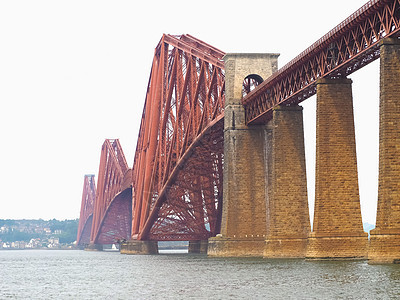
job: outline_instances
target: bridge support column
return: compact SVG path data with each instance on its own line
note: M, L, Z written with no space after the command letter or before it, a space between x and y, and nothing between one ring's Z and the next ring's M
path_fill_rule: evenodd
M246 127L244 109L241 104L243 81L248 75L255 74L265 79L277 70L277 54L228 54L224 57L225 65L225 106L224 129L224 167L223 204L221 232L217 237L209 239L208 256L257 256L262 257L265 243L266 225L266 167L264 158L266 134L266 125Z
M208 240L199 240L197 241L189 241L188 252L189 253L200 253L205 254L207 253L208 245Z
M322 79L317 82L317 102L316 163L315 204L313 230L310 236L307 252L307 258L318 259L366 259L368 238L363 230L359 197L355 136L352 99L351 80L343 78L341 79Z
M264 257L269 258L298 258L305 257L307 246L307 239L310 232L310 225L307 192L307 185L306 174L302 107L297 106L279 106L275 108L273 114L272 153L271 162L267 165L272 169L268 174L268 189L267 214L267 235L264 253Z
M158 254L158 243L157 241L147 240L131 240L120 244L120 253L123 254Z
M87 245L84 248L85 251L103 251L103 245L101 244L95 244L91 243Z
M368 257L370 264L387 263L400 263L400 108L400 41L397 39L386 39L381 42L380 55L380 119L379 150L379 178L378 201L376 228L370 232L370 241Z

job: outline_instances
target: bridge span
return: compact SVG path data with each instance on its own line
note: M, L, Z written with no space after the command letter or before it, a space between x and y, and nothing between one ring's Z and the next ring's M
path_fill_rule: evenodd
M207 252L211 256L262 256L270 258L347 259L368 259L370 263L391 263L400 261L400 14L400 0L371 0L278 71L277 64L278 54L225 53L212 46L189 35L163 35L155 50L146 96L133 166L129 169L118 140L107 140L103 146L95 199L93 203L94 178L85 177L78 237L78 243L88 243L92 249L101 244L121 242L121 254L157 253L157 241L180 240L190 241L191 249ZM370 237L363 231L359 195L352 95L352 81L346 77L376 59L380 59L379 184L376 228ZM307 197L303 121L301 102L317 94L316 178L314 219L311 231Z

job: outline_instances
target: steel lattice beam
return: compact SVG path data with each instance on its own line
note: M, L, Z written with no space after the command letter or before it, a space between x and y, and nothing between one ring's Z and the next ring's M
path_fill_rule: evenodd
M389 37L398 37L400 30L400 0L372 0L366 4L308 48L242 99L242 103L245 107L247 124L253 124L264 123L270 119L273 107L277 105L289 105L293 103L299 103L316 93L316 81L321 78L330 78L345 77L378 58L380 54L379 49L379 42L383 39Z
M94 205L96 195L96 188L94 175L85 175L84 180L83 191L82 196L80 216L77 235L77 245L89 244L90 240L90 233L92 225L92 220Z
M119 242L122 240L127 240L131 235L131 227L132 217L131 213L132 207L132 190L129 188L118 194L114 198L109 205L106 211L101 223L99 227L99 231L95 240L95 244L111 244Z
M156 48L143 112L133 168L133 208L132 237L136 239L177 240L205 239L215 234L218 229L218 214L221 208L222 189L223 131L224 85L223 52L189 35L174 36L164 35Z
M90 242L94 244L102 244L110 242L116 242L117 239L125 238L129 238L131 224L126 224L125 219L131 219L131 197L126 195L126 189L131 194L131 171L128 167L125 157L118 139L107 139L103 144L101 154L95 204L94 209ZM103 236L105 233L106 237ZM114 238L111 237L113 234Z

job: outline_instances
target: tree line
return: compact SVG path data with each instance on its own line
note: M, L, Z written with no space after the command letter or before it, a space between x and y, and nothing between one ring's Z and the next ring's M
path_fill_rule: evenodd
M62 221L54 219L46 221L41 219L37 220L28 220L24 219L22 220L0 219L0 228L4 228L0 232L0 240L4 242L24 241L28 242L32 239L42 238L41 239L52 237L59 238L59 242L68 244L74 242L76 239L79 219L69 220L64 220ZM50 233L43 230L46 229L50 229Z

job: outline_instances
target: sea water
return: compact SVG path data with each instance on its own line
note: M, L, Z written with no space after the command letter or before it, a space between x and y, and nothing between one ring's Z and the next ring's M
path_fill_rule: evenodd
M368 265L366 261L309 261L298 259L273 260L258 258L210 258L205 255L181 253L164 253L157 255L122 255L117 252L91 252L75 250L8 250L0 252L0 299L400 299L400 265Z

